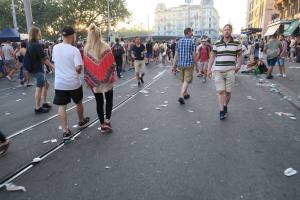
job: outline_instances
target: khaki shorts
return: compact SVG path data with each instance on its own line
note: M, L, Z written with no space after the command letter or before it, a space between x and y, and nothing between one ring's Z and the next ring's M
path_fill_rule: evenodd
M144 73L145 71L145 61L143 60L136 60L134 61L135 71L137 73Z
M194 66L190 66L192 67L185 68L179 67L180 73L180 78L183 84L184 81L185 82L190 83L188 84L192 83L193 77Z
M217 71L214 72L214 79L217 92L220 92L225 91L229 93L231 93L232 90L235 82L235 72L234 70L230 70L230 71L223 72Z

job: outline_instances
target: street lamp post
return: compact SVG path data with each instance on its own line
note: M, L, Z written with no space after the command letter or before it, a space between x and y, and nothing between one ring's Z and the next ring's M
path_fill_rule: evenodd
M14 0L12 0L12 4L11 7L12 11L13 21L14 29L18 31L17 19L16 16L15 5Z
M110 0L107 0L108 12L108 41L111 42L110 39L111 41L111 26L110 11Z
M31 27L33 23L33 19L32 15L31 4L30 0L23 0L24 7L26 18L27 32L29 33Z

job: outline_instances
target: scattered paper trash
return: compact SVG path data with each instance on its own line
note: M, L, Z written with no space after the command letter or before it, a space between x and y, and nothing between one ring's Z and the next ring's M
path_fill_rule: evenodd
M159 106L161 107L167 107L169 105L163 104L161 105Z
M31 161L34 163L38 163L43 159L39 158L35 158Z
M111 169L111 167L110 166L106 166L105 169Z
M257 100L251 96L247 96L247 99L250 100L255 100L253 101Z
M276 115L281 116L291 117L295 117L295 115L291 113L279 112L275 112Z
M51 142L52 143L56 143L57 141L57 139L53 139L49 140L43 141L43 144L46 144Z
M77 128L79 126L77 124L72 126L73 128Z
M271 88L270 91L270 92L279 93L280 91L279 90L275 88Z
M201 124L201 122L199 121L195 122L198 124Z
M147 95L143 95L146 97L150 96L146 94Z
M264 79L259 79L259 83L264 83Z
M162 92L159 93L164 94L166 93L162 91Z
M101 127L98 127L98 130L101 131Z
M138 142L135 141L131 142L131 145L133 145L137 143Z
M56 143L57 141L57 139L51 139L52 144L53 143Z
M24 91L22 94L23 96L27 95Z
M289 177L297 174L297 171L292 168L289 168L285 170L284 173L285 176Z
M17 99L16 102L22 101L22 99Z
M140 93L145 94L149 94L149 91L145 90L141 90Z
M11 115L11 113L7 112L6 111L5 116Z
M188 110L189 113L194 113L194 111L192 110Z
M4 186L6 186L6 190L11 192L20 191L26 192L26 188L23 186L17 186L11 183L9 183Z
M263 110L264 108L263 107L259 107L258 110Z
M291 116L290 119L295 120L298 118Z
M164 101L164 104L168 104L169 102L168 101Z
M131 88L136 87L139 85L137 84L131 84L130 87L133 87Z
M88 96L87 99L94 99L94 96Z
M58 129L61 130L62 130L62 126L59 126Z
M155 110L161 110L161 108L160 107L156 107Z
M143 131L148 131L150 129L148 128L144 128Z

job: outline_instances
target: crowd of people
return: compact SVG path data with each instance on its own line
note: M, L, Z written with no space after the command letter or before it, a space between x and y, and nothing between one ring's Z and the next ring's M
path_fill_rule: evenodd
M122 38L116 38L114 42L110 44L104 41L99 28L95 24L91 24L88 29L87 40L83 43L76 42L76 31L71 27L64 27L61 32L63 40L59 42L49 43L40 43L42 38L41 31L38 27L32 27L29 34L29 40L20 44L7 42L2 44L0 50L0 73L10 81L14 79L17 72L21 84L29 87L33 85L31 80L35 80L35 104L34 113L39 114L48 113L52 107L48 99L49 82L47 80L47 74L55 74L54 85L55 93L53 104L57 105L60 123L63 130L63 139L68 140L73 136L69 127L66 109L68 104L72 101L77 105L78 127L86 127L91 119L85 115L83 103L83 89L80 77L83 73L86 83L95 97L96 103L96 109L100 123L100 133L109 133L113 131L111 119L113 105L114 85L117 78L122 78L124 73L128 70L134 69L138 86L143 86L146 66L151 63L157 64L160 60L163 65L173 64L172 72L176 75L179 71L182 84L178 101L182 106L191 96L188 89L193 80L194 72L204 83L213 76L218 97L218 103L220 120L225 120L228 114L228 108L235 80L235 74L239 71L258 74L266 73L267 80L273 78L272 72L275 65L279 66L279 76L286 77L285 66L285 61L300 62L300 37L292 37L286 38L282 35L275 34L267 41L257 39L241 41L232 37L232 26L228 24L224 26L221 39L212 44L208 37L203 37L199 40L195 40L192 29L187 27L184 31L185 37L177 40L158 42L150 41L142 41L138 36L133 40L126 41ZM0 155L5 153L10 143L0 131ZM266 56L267 65L263 62Z
M286 62L295 63L295 62L300 63L300 36L291 36L287 37L281 34L276 34L276 33L270 37L269 40L259 39L255 39L242 41L243 62L242 71L244 73L254 72L256 74L267 74L267 79L273 79L273 71L274 67L278 66L280 72L276 74L276 76L286 78Z

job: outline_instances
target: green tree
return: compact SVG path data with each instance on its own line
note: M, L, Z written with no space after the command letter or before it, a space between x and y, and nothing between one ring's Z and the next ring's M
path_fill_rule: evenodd
M108 24L107 15L108 15L107 0L42 0L32 0L31 5L32 3L33 20L35 25L41 28L44 37L49 38L53 38L57 37L60 30L63 26L68 25L74 26L78 30L81 35L86 36L86 29L90 23L94 23L101 27L103 32L107 32L107 22ZM113 27L119 22L124 20L131 15L126 7L125 0L110 0L110 7L111 23ZM0 24L0 28L9 27L13 27L11 11L10 0L0 0L0 17L1 15ZM20 32L26 32L26 23L23 8L23 0L15 0L17 19Z

